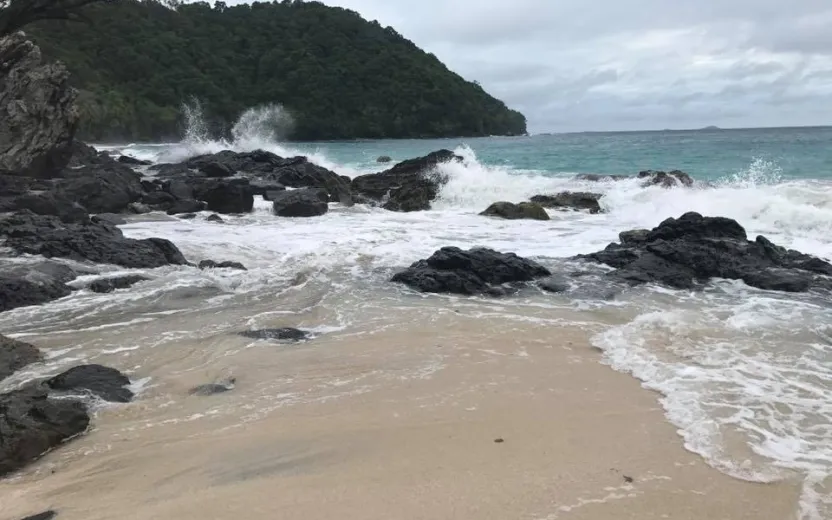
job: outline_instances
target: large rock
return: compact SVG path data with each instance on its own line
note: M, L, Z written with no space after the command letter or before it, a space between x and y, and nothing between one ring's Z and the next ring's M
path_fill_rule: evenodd
M20 212L0 219L0 236L6 237L6 245L20 253L39 255L49 258L53 257L118 265L131 268L153 268L171 264L183 265L188 263L181 252L168 240L157 238L138 240L125 238L118 228L104 222L67 224L54 217L34 215L28 212Z
M93 292L100 293L109 293L119 289L126 289L140 282L149 280L145 277L140 275L126 275L124 276L101 279L92 282L87 288Z
M328 206L327 202L328 198L326 191L319 189L299 189L280 192L272 195L273 207L273 211L275 215L283 217L310 217L324 215L328 210Z
M594 214L602 212L599 202L602 195L600 194L585 192L562 192L555 195L541 195L533 196L530 200L546 208L562 210L584 210Z
M27 306L38 305L62 298L71 294L72 289L64 283L55 279L34 280L25 276L9 276L0 272L0 312Z
M105 154L102 154L96 163L76 168L64 170L63 177L57 184L57 192L64 197L80 204L88 211L92 213L120 213L126 211L131 203L139 201L144 192L141 182L141 177L129 167L114 160Z
M452 293L468 295L479 294L487 294L500 295L506 292L500 285L517 282L525 282L551 275L549 270L535 262L518 256L513 253L501 253L487 248L476 248L464 251L456 247L446 247L437 251L428 259L418 261L405 270L394 275L391 281L405 284L412 288L423 292L440 293Z
M128 387L130 383L129 378L114 368L107 367L100 365L93 364L77 366L46 381L45 385L55 391L75 393L88 393L105 401L126 403L132 400L134 394Z
M253 192L247 179L239 179L211 180L200 182L195 181L194 188L194 198L205 202L209 211L226 214L245 213L249 212L253 209L254 199Z
M70 161L71 146L79 119L76 103L77 93L69 84L69 75L65 67L59 63L44 64L39 48L27 39L23 33L19 32L0 39L0 168L22 175L41 178L54 177Z
M0 380L4 379L19 370L31 364L41 361L43 358L41 352L33 345L0 335Z
M13 210L28 210L36 214L43 215L53 215L68 223L86 221L89 217L88 211L82 206L61 194L50 192L44 192L40 193L29 193L19 196L14 199Z
M687 173L677 170L670 171L670 172L649 170L638 173L638 178L645 179L643 186L650 186L655 185L667 188L680 187L689 187L693 185L694 181Z
M632 284L655 282L676 288L689 289L714 278L743 280L748 285L763 289L796 292L806 291L814 287L830 287L828 276L832 276L832 264L818 258L774 245L764 237L758 236L754 242L748 240L745 230L734 220L721 217L704 217L697 213L689 212L677 219L669 218L652 230L635 230L620 234L621 243L610 244L605 250L580 257L608 265L617 269L610 275Z
M46 388L34 385L18 391L0 395L0 477L18 470L68 439L84 432L88 427L90 418L84 403L70 399L50 399Z
M165 212L170 215L191 214L202 211L207 208L207 203L202 201L190 200L178 200L171 205Z
M352 182L352 192L380 204L387 210L406 212L430 209L431 203L438 195L441 187L448 179L437 171L437 164L453 161L462 161L462 157L457 156L449 150L439 150L426 156L404 161L383 172L356 177Z
M523 202L516 204L509 202L495 202L479 215L497 217L510 220L521 219L550 220L550 217L542 206L533 202Z
M275 170L269 177L286 187L297 188L317 188L325 190L329 197L329 201L338 202L347 205L352 203L351 189L349 181L329 170L308 161L306 157L297 157L285 160L284 165Z

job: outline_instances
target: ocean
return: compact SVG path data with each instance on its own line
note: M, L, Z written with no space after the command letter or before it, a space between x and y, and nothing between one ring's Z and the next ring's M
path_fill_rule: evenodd
M714 280L701 292L644 286L613 294L598 277L576 278L567 292L553 295L533 291L502 299L418 295L388 282L392 273L444 246L484 246L529 257L558 272L581 269L567 257L601 250L624 230L654 227L663 220L690 211L736 219L752 237L761 234L780 245L832 260L832 128L764 129L562 134L468 139L286 143L251 128L227 142L192 136L179 143L103 145L99 148L157 162L171 162L202 153L263 148L282 156L308 155L311 160L349 177L386 169L375 159L385 154L395 162L444 148L454 150L465 162L440 166L449 179L431 211L398 214L364 206L342 207L334 203L326 215L305 220L272 217L268 201L256 201L252 214L226 218L222 225L206 221L207 212L190 221L162 215L133 219L121 227L129 238L162 237L172 240L190 259L234 260L249 267L246 272L167 267L146 272L153 280L110 295L82 291L50 304L0 313L0 328L15 337L50 347L48 372L85 359L120 367L138 376L141 403L100 428L109 434L79 447L68 446L61 460L106 453L145 430L158 429L162 439L186 439L200 429L249 428L291 406L383 396L395 385L416 385L452 368L453 345L461 332L454 320L465 320L464 335L487 342L495 330L508 331L519 346L526 334L538 344L558 348L569 334L585 337L608 369L626 373L657 394L665 420L673 425L686 449L731 478L755 482L794 481L800 490L794 518L814 520L832 519L832 301L815 293L789 294L753 289L738 281ZM550 211L551 221L501 221L477 215L495 200L520 201L565 190L602 192L602 214ZM273 365L257 344L228 335L234 331L265 326L291 326L313 331L320 338ZM647 169L683 169L697 181L693 188L642 187L637 181L586 182L573 180L576 173L634 174ZM176 397L186 385L233 373L241 382L230 400L190 401ZM342 350L394 331L397 343L382 350ZM448 332L441 345L410 348L426 330L442 340L445 326ZM486 351L527 352L513 344L483 347ZM423 396L425 404L460 398L440 393ZM106 267L108 274L134 271Z

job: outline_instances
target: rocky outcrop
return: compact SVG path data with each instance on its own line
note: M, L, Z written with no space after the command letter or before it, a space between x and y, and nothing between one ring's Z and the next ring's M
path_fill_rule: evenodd
M721 217L704 217L697 213L689 212L676 219L669 218L652 230L637 230L621 233L620 242L611 244L603 251L579 257L608 265L617 269L610 275L632 284L655 282L676 288L691 289L713 278L742 280L748 285L762 289L792 292L803 292L815 287L832 288L828 277L832 275L832 264L818 258L776 246L764 237L758 236L755 241L749 241L743 227L734 220Z
M550 217L542 206L533 202L523 202L516 204L509 202L495 202L479 215L496 217L513 220L518 219L550 220Z
M225 221L218 215L216 214L212 214L207 217L206 218L206 222L214 222L221 223Z
M453 161L462 161L462 157L457 156L449 150L439 150L426 156L404 161L383 172L356 177L352 182L352 192L379 204L385 209L404 212L426 210L430 209L431 203L438 195L441 187L448 179L437 171L437 164Z
M602 195L600 194L585 192L562 192L555 195L541 195L533 196L530 200L546 208L562 210L572 210L587 211L592 214L600 213L602 210L599 201Z
M118 228L103 222L95 223L91 222L67 224L54 217L35 215L29 212L20 212L0 219L0 236L5 237L7 246L20 253L39 255L49 258L67 258L75 260L119 265L130 268L153 268L171 264L182 265L188 263L181 252L168 240L157 238L138 240L125 238Z
M549 270L535 262L518 256L513 253L501 253L487 248L476 248L465 251L455 247L446 247L437 251L428 259L418 261L405 270L393 276L392 281L404 284L421 292L440 293L505 295L509 290L502 285L520 282L526 282L551 275Z
M0 380L4 379L19 370L31 364L39 362L43 359L41 352L33 345L0 335Z
M129 288L140 282L149 280L145 277L140 275L127 275L125 276L102 279L92 282L87 288L93 292L100 293L109 293L119 289L124 289Z
M311 336L308 332L293 328L278 328L276 329L262 329L240 332L239 335L248 338L262 340L273 340L291 342L301 341L309 338Z
M131 166L147 166L152 164L150 161L142 160L129 156L122 155L117 158L117 162Z
M328 196L326 191L321 189L299 189L280 192L272 196L273 209L273 213L278 216L285 217L311 217L323 215L328 212Z
M71 294L73 290L64 283L55 279L34 280L24 276L10 276L0 273L0 312L27 306L38 305L62 298Z
M231 269L247 271L245 266L239 262L230 261L226 261L218 262L211 260L204 260L198 263L198 268L202 270L209 269Z
M100 365L93 364L77 366L46 381L45 385L54 391L70 393L82 393L89 394L106 401L125 403L131 401L134 394L128 387L130 383L129 378L116 369Z
M56 216L66 223L81 222L86 221L89 217L88 211L82 206L63 195L49 191L47 192L33 193L29 193L15 197L11 205L10 209L17 210L27 210L39 215L52 215Z
M27 39L23 33L19 32L0 39L0 168L16 174L40 178L49 178L58 174L70 160L71 148L79 117L76 101L77 93L69 84L69 74L61 63L44 64L39 48Z
M214 180L194 185L194 199L206 202L206 209L213 212L225 214L248 213L253 209L254 199L253 192L247 179L229 179L225 180Z
M583 174L579 174L574 177L575 180L579 180L593 182L617 181L632 178L628 175L606 174L593 174L585 173Z
M651 186L655 185L667 188L680 187L691 187L694 183L692 178L686 173L679 170L674 170L669 172L648 170L639 173L637 178L646 179L642 186Z
M65 169L62 174L62 179L57 181L56 192L67 199L78 203L91 213L120 213L126 211L130 204L139 200L144 192L141 182L141 177L129 167L114 160L106 154L101 153L90 163L77 168Z
M70 399L50 399L47 387L31 385L24 389L0 395L0 477L18 470L67 440L86 431L90 418L85 405L79 401Z
M169 215L182 215L185 219L184 215L193 215L191 218L195 217L194 213L202 211L207 208L207 204L203 201L189 200L177 200L170 205L166 212Z

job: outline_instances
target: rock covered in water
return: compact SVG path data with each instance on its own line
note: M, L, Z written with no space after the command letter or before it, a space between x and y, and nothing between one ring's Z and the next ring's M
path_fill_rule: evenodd
M214 383L211 383L199 385L189 390L189 395L202 396L211 396L230 391L235 387L236 381L236 377L230 376Z
M81 392L88 393L106 401L124 403L132 401L134 393L127 387L131 384L129 378L116 369L95 364L77 366L52 378L44 383L52 390L63 392Z
M274 329L262 329L240 332L239 335L247 338L263 340L294 341L301 341L309 338L309 334L308 332L293 328L278 328Z
M669 172L649 170L639 172L638 178L647 180L643 184L643 186L650 186L655 185L667 188L680 187L678 186L690 187L694 184L693 179L686 173L679 170L674 170Z
M555 195L537 195L530 198L531 202L536 203L546 208L565 210L574 210L587 211L593 214L600 213L602 209L599 203L602 195L588 192L567 192L559 193Z
M392 281L404 284L421 292L444 293L453 293L466 295L483 294L499 295L505 292L498 286L515 282L526 282L551 275L549 270L535 262L518 256L513 253L502 253L486 248L475 248L465 251L455 247L446 247L437 251L427 259L418 261L405 270L394 275Z
M0 477L18 470L69 439L86 431L90 418L85 405L77 400L69 399L50 399L47 388L31 384L23 389L0 395Z
M118 289L123 289L131 287L140 282L150 280L142 275L126 275L126 276L107 278L94 281L88 287L89 290L98 293L107 293L112 292Z
M68 296L72 293L72 289L64 283L55 279L34 280L24 277L10 276L0 273L0 312L27 306L38 305Z
M611 244L602 251L579 257L608 265L617 269L610 275L632 284L655 282L682 289L689 289L712 278L743 280L748 285L762 289L795 292L806 291L816 286L831 287L827 276L832 276L832 264L815 257L777 246L764 237L758 236L755 241L749 241L743 227L734 220L721 217L706 217L690 211L677 219L669 218L652 230L635 230L620 234L621 243Z
M117 159L118 162L126 165L135 166L146 166L153 164L149 161L141 160L131 156L121 155Z
M392 161L392 159L390 156L382 155L377 158L376 162L381 163L387 163Z
M326 191L321 189L298 189L294 190L289 190L272 194L273 213L278 216L285 217L311 217L323 215L328 212L328 196Z
M623 180L631 178L631 177L627 175L607 174L597 174L585 173L583 174L579 174L574 177L575 180L579 180L593 182L616 181Z
M181 252L168 240L157 238L138 240L125 238L118 228L103 222L90 222L70 224L64 223L55 217L35 215L28 212L19 212L0 219L0 236L5 237L7 246L21 253L91 262L113 264L131 268L152 268L172 264L183 265L187 263Z
M207 222L214 222L221 223L225 221L218 215L218 214L214 213L205 218Z
M61 63L44 63L40 49L25 37L25 33L17 32L0 39L0 168L22 175L41 178L54 177L70 160L72 143L79 119L79 113L76 105L77 91L70 86L68 71Z
M42 361L43 357L40 351L33 345L0 335L0 380L4 379L19 370L31 364Z
M207 206L206 202L193 200L180 200L173 202L166 212L169 215L176 215L193 214L205 210Z
M439 150L422 157L404 161L383 172L359 176L352 180L352 192L374 202L389 210L405 212L427 210L431 208L431 203L438 196L440 188L448 180L437 172L437 165L452 161L464 160L449 150Z
M243 270L243 271L247 270L245 266L238 262L230 261L216 262L212 260L204 260L198 263L198 268L203 270L208 269L225 268L230 269Z
M516 204L509 202L495 202L479 215L496 217L513 220L519 219L550 220L550 217L542 206L533 202L523 202Z

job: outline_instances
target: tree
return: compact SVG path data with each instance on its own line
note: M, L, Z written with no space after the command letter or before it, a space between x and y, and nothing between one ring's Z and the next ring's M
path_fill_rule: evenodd
M21 29L25 26L41 20L74 20L83 19L78 12L84 6L106 0L0 0L0 38L4 37Z

